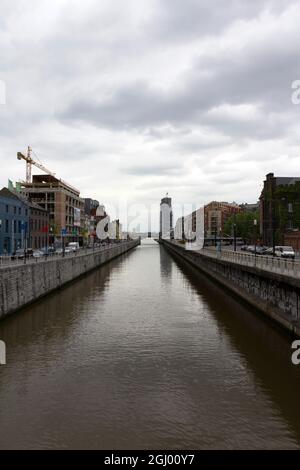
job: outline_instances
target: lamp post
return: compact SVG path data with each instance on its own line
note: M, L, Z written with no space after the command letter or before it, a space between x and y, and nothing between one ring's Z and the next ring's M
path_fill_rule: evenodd
M234 243L234 250L236 253L236 223L234 223L233 226Z
M275 218L274 203L274 199L272 199L271 202L271 209L272 227L272 240L273 256L275 256Z
M220 226L219 233L219 252L221 255L222 247L222 229Z
M46 225L44 230L46 234L46 252L48 256L49 246L49 229L48 225Z
M255 245L254 244L255 248L255 252L254 250L255 258L255 266L256 264L256 257L257 251L256 253L257 239L257 229L256 231L257 225L257 219L254 219L253 222L254 227L254 231Z
M49 228L49 245L52 246L53 246L53 228L51 225Z

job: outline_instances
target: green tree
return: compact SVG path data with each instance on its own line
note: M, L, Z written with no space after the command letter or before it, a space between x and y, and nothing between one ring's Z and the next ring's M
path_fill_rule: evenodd
M224 234L228 236L234 236L234 223L236 228L235 230L236 237L240 237L244 240L248 242L253 241L259 237L259 211L253 212L241 212L235 215L229 217L226 221L224 225ZM254 225L254 220L257 220L257 226Z

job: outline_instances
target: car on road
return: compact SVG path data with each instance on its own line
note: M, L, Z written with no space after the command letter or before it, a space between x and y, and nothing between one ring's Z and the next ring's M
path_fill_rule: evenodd
M13 255L12 256L13 259L23 259L24 257L24 249L17 249Z
M293 248L289 246L275 246L275 256L283 258L291 259L295 259L295 253Z
M79 250L80 248L79 242L69 242L67 248L68 248L73 251L74 251L74 252Z
M38 250L38 251L42 251L43 252L45 256L49 256L55 254L55 248L51 246L47 247L43 247Z
M260 245L256 246L256 254L260 255L264 255L267 254L268 247Z
M33 255L33 250L30 248L28 248L25 252L24 249L18 249L12 254L11 258L12 260L17 259L24 259L24 256L26 256L26 258L31 258Z
M39 258L44 257L44 252L40 250L35 250L33 253L33 257L35 258Z
M67 247L65 247L64 252L65 250L65 254L73 253L73 250L71 248ZM63 253L63 249L64 248L60 247L58 249L57 247L55 254L61 254Z

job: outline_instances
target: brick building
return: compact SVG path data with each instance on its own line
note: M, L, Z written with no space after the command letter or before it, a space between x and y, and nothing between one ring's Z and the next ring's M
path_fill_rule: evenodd
M62 230L66 232L65 242L78 241L82 242L84 226L84 200L80 196L80 191L65 182L50 175L33 175L32 182L30 183L23 182L21 185L21 192L32 201L48 211L49 215L49 229L52 235L50 237L50 243L60 240Z
M32 202L28 201L29 213L29 238L28 242L30 248L34 249L47 248L49 245L49 215L47 210L36 204Z
M295 250L300 244L300 177L275 177L273 173L266 174L266 176L260 198L260 229L264 245L268 246L288 244L294 246Z
M233 215L241 212L242 208L238 205L234 203L212 201L205 206L205 225L206 237L210 238L216 236L220 236L224 235L224 225L227 219Z

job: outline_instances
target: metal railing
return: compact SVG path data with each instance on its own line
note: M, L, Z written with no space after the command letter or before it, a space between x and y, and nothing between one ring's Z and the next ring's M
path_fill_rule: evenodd
M300 278L300 260L296 260L277 257L270 255L261 255L238 251L227 250L222 248L220 251L210 247L205 247L200 250L191 250L189 251L201 253L202 255L217 259L229 261L236 264L250 267L254 267L258 269L282 275L284 275L296 278ZM181 243L177 246L183 246ZM188 246L186 250L189 250Z
M95 254L111 249L112 247L116 247L128 242L128 240L125 240L118 243L111 243L95 247L85 247L73 252L57 253L50 253L46 256L35 257L29 256L31 257L14 258L10 255L0 256L0 269L9 267L20 266L25 264L29 264L44 263L50 260L54 260L66 258L78 257L93 253Z

